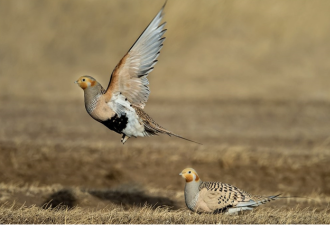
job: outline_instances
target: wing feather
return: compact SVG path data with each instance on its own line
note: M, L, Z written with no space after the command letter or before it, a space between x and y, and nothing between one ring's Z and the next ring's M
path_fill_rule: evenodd
M225 183L217 182L203 182L200 188L203 200L209 208L209 209L215 213L224 212L228 210L229 213L233 213L237 211L252 210L253 208L271 201L277 199L279 195L269 196L270 197L258 196L252 196L248 193L239 189L236 187ZM232 208L240 208L237 210Z
M149 86L148 88L149 82L147 78L148 74L153 70L156 63L165 39L163 36L166 30L164 29L165 23L160 24L163 16L163 12L166 2L162 8L133 45L126 54L120 61L112 72L108 87L105 93L106 101L110 101L114 93L120 92L126 97L131 104L141 108L144 108L150 93Z
M203 182L203 184L200 188L201 190L204 189L206 190L200 193L203 193L203 197L202 197L204 201L212 211L219 210L226 210L228 206L229 207L235 207L239 202L248 201L251 199L251 196L247 193L241 190L234 186L225 183L217 182Z

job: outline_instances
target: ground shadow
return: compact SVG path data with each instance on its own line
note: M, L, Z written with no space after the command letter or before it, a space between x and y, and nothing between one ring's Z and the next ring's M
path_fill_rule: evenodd
M91 197L92 196L96 197L102 201L107 201L114 204L127 208L134 206L138 207L142 207L146 205L151 206L154 208L161 207L167 207L174 210L179 208L174 201L169 198L160 196L151 196L147 194L142 190L138 189L135 187L130 187L128 190L126 186L121 189L117 189L113 190L109 189L95 190L79 190L84 193L88 193ZM41 206L44 209L52 208L65 209L71 209L77 205L81 199L78 197L81 195L74 194L73 190L67 189L63 189L52 194L45 200Z
M77 200L74 196L72 192L72 191L65 189L58 191L49 196L46 200L42 205L42 208L46 209L51 208L62 208L69 209L73 208L76 204Z
M170 208L171 209L177 209L179 208L174 201L166 197L154 196L150 196L145 193L142 191L137 191L131 192L131 191L109 190L89 190L88 193L100 199L109 201L112 203L120 205L125 207L130 206L135 206L142 207L147 204L148 205L153 206L153 208L155 208L165 206Z

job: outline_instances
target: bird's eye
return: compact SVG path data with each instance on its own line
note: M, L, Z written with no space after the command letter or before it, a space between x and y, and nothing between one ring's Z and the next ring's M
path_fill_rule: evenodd
M83 82L85 82L85 79L82 79Z
M191 174L191 171L188 171L189 174Z

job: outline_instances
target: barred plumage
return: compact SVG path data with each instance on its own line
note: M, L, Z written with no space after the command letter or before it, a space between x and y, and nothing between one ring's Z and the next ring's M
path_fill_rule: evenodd
M203 182L199 177L197 173L194 169L190 168L186 168L179 174L186 179L185 192L185 201L188 208L193 211L198 212L217 213L221 213L225 212L230 214L240 212L240 211L251 210L256 207L269 201L277 199L279 195L269 196L270 197L257 196L253 196L246 192L241 190L236 187L229 184L218 182Z

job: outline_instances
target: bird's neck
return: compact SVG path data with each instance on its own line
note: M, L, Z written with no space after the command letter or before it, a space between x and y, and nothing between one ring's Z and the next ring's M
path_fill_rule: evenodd
M95 108L99 98L104 92L104 90L102 86L98 84L94 87L89 87L84 90L85 106L86 109L88 113L92 113Z
M200 179L197 181L186 182L184 194L185 194L185 201L189 209L194 210L196 203L197 199L197 195L199 192L199 188L202 182Z

